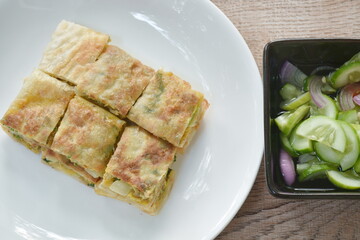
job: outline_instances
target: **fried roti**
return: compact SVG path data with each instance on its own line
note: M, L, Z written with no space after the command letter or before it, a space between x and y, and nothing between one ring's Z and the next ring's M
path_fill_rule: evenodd
M168 195L172 186L174 173L170 168L175 158L176 148L167 142L153 135L140 127L134 125L126 127L115 152L109 162L102 182L95 186L95 191L99 194L128 202L138 207L148 213L154 215L158 212Z
M51 147L52 150L64 156L77 166L81 167L93 177L96 181L89 179L90 181L95 182L103 176L107 164L116 146L117 140L125 123L114 115L96 105L95 105L77 96L70 101L68 108L54 137Z
M173 74L168 72L164 72L160 70L154 76L144 91L142 95L131 109L128 115L129 119L150 132L155 135L166 140L179 148L185 148L189 143L196 130L199 126L201 120L205 112L209 105L202 93L192 90L190 84Z
M55 78L51 77L39 70L35 70L31 75L24 79L23 87L20 92L12 103L0 122L5 131L16 140L24 145L33 151L37 153L40 151L40 146L46 146L51 135L56 129L59 122L63 116L70 101L75 94L73 88L64 83L59 81Z
M108 35L100 33L86 27L70 22L62 20L53 34L50 42L46 48L41 61L39 65L39 69L59 79L66 81L71 84L75 85L77 84L76 79L83 73L85 64L95 62L95 61L104 49L110 39Z
M132 57L121 49L115 46L108 45L95 63L87 64L85 73L77 80L77 93L82 96L95 102L108 109L115 114L121 117L125 117L131 107L135 102L148 84L154 73L153 69L144 65L138 60Z

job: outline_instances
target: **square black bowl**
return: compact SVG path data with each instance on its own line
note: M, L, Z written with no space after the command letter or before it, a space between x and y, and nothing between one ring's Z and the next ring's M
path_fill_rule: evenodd
M319 180L303 183L297 181L291 186L286 185L281 174L279 164L279 151L281 147L278 128L272 121L279 113L281 110L279 106L281 99L279 92L281 85L279 74L282 64L287 60L309 75L315 68L322 66L330 66L336 68L340 66L354 55L360 51L360 39L296 39L292 40L281 40L268 43L264 48L263 59L264 102L264 118L265 150L264 155L266 179L269 190L271 194L277 197L288 198L360 198L360 191L349 191L334 187L328 180Z

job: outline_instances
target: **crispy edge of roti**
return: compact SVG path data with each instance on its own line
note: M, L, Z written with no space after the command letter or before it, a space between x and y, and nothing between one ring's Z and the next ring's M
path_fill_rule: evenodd
M109 189L109 179L113 178L110 174L110 176L105 173L103 180L95 184L95 192L100 195L108 197L126 202L137 207L144 212L150 215L157 215L161 209L168 198L172 189L175 177L175 171L169 168L169 171L162 186L162 188L158 197L153 199L153 201L146 200L137 198L137 197L130 194L125 197L119 194L117 194Z
M71 161L64 156L55 152L48 148L44 147L43 149L42 147L42 154L41 158L43 163L51 167L72 177L82 183L87 185L88 186L93 187L96 182L100 180L100 179L101 178L97 179L94 178L83 169L79 169L82 167L77 166L70 162Z
M70 101L75 94L73 88L64 83L57 80L37 69L24 79L24 83L20 91L7 110L0 122L4 131L17 141L21 143L34 152L39 154L41 146L46 146L49 138L56 129L63 116Z
M109 35L97 32L87 27L64 20L62 20L58 25L56 29L53 33L50 41L46 47L39 65L39 68L50 75L67 82L73 85L77 84L76 79L82 74L84 70L83 66L88 63L95 61L104 49L110 39Z

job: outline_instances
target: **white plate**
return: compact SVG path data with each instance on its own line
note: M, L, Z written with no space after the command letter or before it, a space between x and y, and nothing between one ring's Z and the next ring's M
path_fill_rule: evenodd
M230 221L244 202L252 186L258 171L263 150L262 82L255 62L243 38L227 18L209 1L172 0L136 1L131 0L115 1L94 0L90 1L20 0L0 0L0 115L2 116L20 89L22 79L36 67L55 27L63 18L112 35L112 42L152 67L172 71L192 84L193 88L204 93L211 104L200 129L187 152L176 163L177 177L169 199L158 216L149 216L124 203L96 195L91 189L64 175L40 163L40 156L34 154L12 140L0 131L0 230L2 239L192 239L213 239Z

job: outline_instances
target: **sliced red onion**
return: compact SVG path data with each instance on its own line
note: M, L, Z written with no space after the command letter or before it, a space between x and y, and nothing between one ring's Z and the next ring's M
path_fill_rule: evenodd
M280 149L280 167L281 173L283 177L286 184L290 186L291 185L295 182L296 176L296 174L293 160L289 154L285 151L282 149Z
M322 77L320 76L313 76L310 80L309 86L309 90L312 100L318 108L322 108L325 107L326 103L326 100L321 90L323 84Z
M336 70L336 68L329 66L322 66L315 68L311 73L310 75L326 75Z
M353 101L356 105L360 106L360 94L353 96Z
M354 96L357 96L360 92L360 82L356 82L358 83L353 83L345 86L340 90L339 97L339 104L342 110L345 111L353 109L355 107L354 100Z
M280 75L281 81L283 85L286 83L290 83L300 88L302 88L303 87L304 79L308 76L305 74L299 69L288 61L285 61L285 62L282 66L280 73Z

